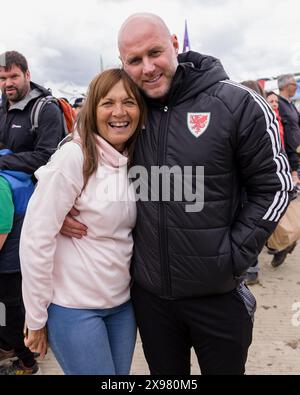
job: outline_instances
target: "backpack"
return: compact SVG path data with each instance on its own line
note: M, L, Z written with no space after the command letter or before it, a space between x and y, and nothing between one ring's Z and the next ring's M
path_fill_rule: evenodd
M75 115L73 110L71 106L63 99L58 99L50 95L45 97L39 98L34 104L31 111L30 117L31 125L32 125L31 132L35 133L38 128L39 124L39 116L41 112L45 105L49 103L55 103L60 109L63 117L64 137L73 132L75 123Z

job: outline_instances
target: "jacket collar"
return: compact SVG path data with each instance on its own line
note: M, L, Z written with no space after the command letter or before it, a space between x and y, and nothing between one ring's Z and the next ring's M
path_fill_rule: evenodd
M1 106L5 112L10 111L15 109L23 111L28 104L28 103L37 98L43 96L47 96L51 95L51 92L47 89L33 82L30 82L30 92L20 101L16 103L14 103L8 110L8 101L6 95L2 94L2 106Z
M171 105L179 104L193 98L197 95L219 82L228 79L228 76L219 60L211 56L201 54L191 51L178 55L178 61L179 63L171 84L170 90L167 96L163 102L155 99L146 98L146 101L150 107L161 107Z
M123 167L127 165L128 163L127 150L122 153L121 153L114 148L105 140L101 137L97 135L97 145L99 150L100 156L100 160L102 163L115 168Z
M21 100L13 104L9 107L8 112L12 111L13 110L19 110L23 111L28 104L30 102L34 99L35 99L41 96L43 94L37 89L32 89L34 90L30 90L28 94Z

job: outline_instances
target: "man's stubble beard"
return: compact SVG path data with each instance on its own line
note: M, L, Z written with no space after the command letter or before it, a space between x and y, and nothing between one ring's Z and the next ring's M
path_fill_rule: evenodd
M7 97L10 103L16 103L20 101L25 98L28 93L29 93L30 89L30 85L26 86L25 85L22 89L18 88L13 88L16 90L16 94L15 92L12 97L9 97L7 94Z

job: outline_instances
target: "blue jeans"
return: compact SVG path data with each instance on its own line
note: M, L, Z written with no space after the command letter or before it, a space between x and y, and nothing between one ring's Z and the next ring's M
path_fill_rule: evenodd
M129 375L136 339L136 326L134 314L131 302L128 302L120 306L109 309L94 309L96 310L64 308L53 304L48 307L48 321L47 323L49 344L61 367L66 375Z

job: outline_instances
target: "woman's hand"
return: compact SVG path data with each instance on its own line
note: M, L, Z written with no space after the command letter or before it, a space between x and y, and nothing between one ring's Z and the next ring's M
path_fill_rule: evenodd
M43 360L44 359L47 352L47 345L48 347L47 340L46 327L43 328L39 330L29 330L24 339L24 342L25 346L29 348L31 352L39 353L40 355L41 360Z

